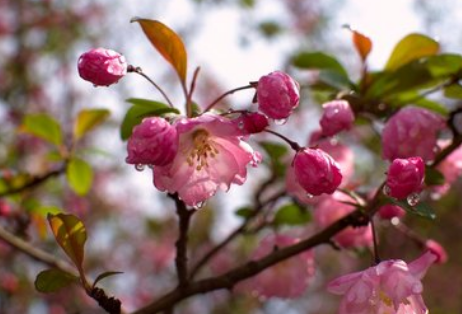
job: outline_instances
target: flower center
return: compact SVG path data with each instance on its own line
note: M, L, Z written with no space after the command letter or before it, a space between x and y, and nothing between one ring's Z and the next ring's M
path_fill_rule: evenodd
M213 143L210 139L210 135L205 129L200 129L193 132L192 136L193 142L193 149L188 154L187 161L190 167L196 165L196 170L199 171L203 168L208 166L208 157L213 158L219 153L218 148L214 147Z

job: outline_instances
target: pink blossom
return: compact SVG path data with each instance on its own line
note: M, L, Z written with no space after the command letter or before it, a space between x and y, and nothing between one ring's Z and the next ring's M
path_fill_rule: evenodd
M195 118L184 118L177 120L174 124L179 137L179 145L178 152L172 162L165 166L153 166L154 184L159 190L171 193L178 193L179 197L189 206L200 206L220 189L227 191L232 183L241 185L245 182L247 174L246 165L257 163L260 155L254 153L251 147L238 136L241 132L232 121L221 116L213 114L205 114Z
M436 255L437 259L436 259L435 263L442 264L446 263L448 258L447 252L446 251L442 245L436 241L431 239L428 239L425 243L426 248L435 255Z
M323 113L320 122L322 129L322 133L326 136L332 136L344 130L348 130L352 127L355 117L350 105L347 101L341 100L336 100L323 104Z
M396 205L388 204L381 206L378 212L378 215L383 219L387 220L391 219L395 217L400 218L404 216L406 212L405 211L405 210L400 207Z
M462 176L462 146L460 146L455 150L440 163L437 168L444 176L445 181L443 185L437 186L434 187L435 192L441 195L445 194L449 190L451 186L458 178ZM440 146L447 146L449 143L444 143Z
M347 215L355 210L354 206L343 203L341 202L354 202L353 199L340 192L335 192L332 196L322 198L316 205L314 213L314 219L317 225L323 228L326 227ZM367 247L372 245L373 240L371 228L369 224L368 226L353 228L354 227L349 227L336 234L333 239L338 245L345 248L362 247Z
M82 54L79 59L78 66L79 75L85 80L89 81L96 86L108 86L118 82L127 72L127 64L125 58L121 55L113 50L101 48L96 48Z
M258 133L262 132L268 125L268 120L266 116L262 114L255 112L247 112L249 113L244 113L239 117L233 121L237 124L238 128L242 131L242 135L246 135Z
M421 295L423 291L423 286L421 281L430 265L436 260L436 256L430 252L426 252L418 259L408 264L401 260L388 260L362 271L340 277L330 282L328 286L328 291L335 294L344 296L340 304L338 314L370 314L374 313L383 314L387 313L394 314L427 314L428 310L424 303Z
M134 127L133 132L128 141L127 147L128 155L126 162L130 164L136 164L149 165L164 166L172 162L176 155L178 148L178 136L176 128L171 125L167 120L157 117L153 117L144 119L141 124Z
M259 79L257 89L257 99L259 106L259 110L270 118L275 119L287 119L295 108L298 106L300 97L299 94L299 84L286 73L279 71L275 71Z
M301 185L306 192L314 196L320 195L324 193L331 194L335 191L342 181L342 175L339 166L332 157L322 150L318 149L304 148L296 153L293 162L294 171L297 182Z
M397 158L406 158L415 156L419 156L425 161L433 160L435 155L435 151L438 132L445 128L445 120L440 116L432 112L425 109L413 107L405 107L399 111L389 119L384 128L382 134L383 154L383 158L392 161Z
M311 279L314 274L314 260L312 251L306 251L302 253L281 262L268 268L254 277L246 280L237 285L236 290L243 292L251 291L259 296L263 297L296 298L301 296L306 290ZM280 235L270 235L264 238L252 256L252 260L257 260L269 254L277 248L281 248L292 245L298 242L299 240L290 236L278 234Z
M395 159L390 166L388 170L386 184L389 191L389 195L398 199L403 199L413 193L417 193L422 190L425 173L425 166L421 157L412 157L407 159Z

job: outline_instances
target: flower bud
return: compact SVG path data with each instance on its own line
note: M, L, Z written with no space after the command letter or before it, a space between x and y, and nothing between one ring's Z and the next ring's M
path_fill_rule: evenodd
M118 82L127 72L127 64L125 58L121 55L113 50L101 48L95 48L81 55L78 62L78 68L79 74L83 79L91 82L96 86L108 86Z
M425 245L428 251L432 252L433 254L437 256L435 263L440 264L445 264L448 258L447 253L443 246L436 241L431 239L430 239L425 242Z
M243 135L253 134L262 132L268 125L268 120L266 116L256 112L251 113L244 113L238 118L233 121L237 123L239 129L242 131Z
M336 100L323 104L323 114L321 118L320 123L322 130L323 135L328 136L332 136L344 130L350 129L355 119L354 114L348 102L343 100Z
M279 71L275 71L259 79L257 89L257 99L259 106L259 110L270 118L282 120L288 118L294 109L298 106L300 97L299 92L299 84L288 75L286 73Z
M178 149L178 136L176 128L163 118L155 117L144 119L141 124L134 127L133 132L128 141L127 147L128 155L125 161L129 164L136 164L160 166L164 166L173 161Z
M412 157L405 159L395 159L390 166L388 170L386 184L389 190L388 195L398 199L404 199L411 194L420 192L423 186L425 171L425 166L421 157Z
M324 193L331 194L335 191L342 181L342 175L339 166L332 157L320 149L306 148L297 152L293 161L293 165L296 178L300 185L304 188L306 192L313 196L317 196Z

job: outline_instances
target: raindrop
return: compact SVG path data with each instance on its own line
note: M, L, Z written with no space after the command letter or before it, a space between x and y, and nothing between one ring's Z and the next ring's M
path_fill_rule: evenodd
M200 209L204 207L205 206L205 202L203 200L202 202L198 202L194 207L196 209Z
M420 199L420 195L417 193L413 193L409 195L406 200L407 200L407 203L411 206L415 206L419 203Z
M145 169L145 165L143 164L136 164L135 167L136 170L141 172L142 171Z
M242 130L244 129L244 122L242 121L241 120L238 124L238 128Z
M305 196L309 199L313 198L315 196L309 193L306 193Z
M150 164L147 165L149 169L153 169L154 167L154 165Z
M287 121L287 119L277 119L273 121L275 122L274 123L277 125L282 125L286 123Z
M387 185L386 184L383 188L383 192L386 196L390 196L390 187Z
M390 221L392 225L396 226L400 224L400 219L397 217L393 217Z

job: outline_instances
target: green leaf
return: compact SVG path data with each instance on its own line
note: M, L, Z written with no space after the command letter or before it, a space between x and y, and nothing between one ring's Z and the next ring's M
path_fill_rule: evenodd
M462 99L462 86L459 84L453 84L445 88L444 89L444 96L448 98L455 99Z
M59 213L62 213L63 211L62 209L56 206L36 206L28 209L29 212L38 214L43 217L47 217L49 213L50 214L55 215Z
M244 218L248 218L254 215L255 210L249 207L241 207L243 208L239 208L235 213L236 215L241 217Z
M427 109L433 111L442 115L447 115L448 111L447 107L440 103L426 98L417 91L413 90L414 91L405 92L394 95L388 102L392 107L399 108L411 104L418 107Z
M47 218L51 227L53 233L57 242L62 248L78 269L81 274L84 272L82 266L84 258L84 247L87 237L86 229L82 221L74 215L61 213L56 215L49 214Z
M172 108L165 104L159 102L143 99L133 98L125 100L133 105L127 112L123 120L121 127L121 139L126 140L131 136L132 132L134 126L138 125L145 118L151 116L161 116L168 113L173 113L177 114L181 113L176 108Z
M66 170L67 180L72 190L77 194L81 196L86 195L90 189L92 185L93 179L93 171L90 165L85 161L76 157L74 157L68 162Z
M277 212L274 219L274 224L279 226L282 225L301 225L305 224L311 220L311 215L308 211L301 207L295 204L289 204L280 208Z
M414 206L409 205L406 200L397 200L393 198L387 197L388 204L389 203L391 203L399 206L404 209L408 212L412 214L418 215L428 219L435 219L436 215L434 211L427 203L421 202Z
M437 54L439 50L440 46L438 42L431 38L421 34L413 33L408 35L398 42L389 58L385 67L386 70L395 70L412 61L416 60L420 58Z
M446 77L459 74L462 69L462 56L455 54L441 54L437 55L428 57L427 61L427 65L433 77Z
M310 69L329 70L334 71L345 77L349 77L346 71L339 61L333 57L322 52L301 52L292 57L292 64L296 67L303 69Z
M318 81L319 82L337 91L354 89L354 84L345 76L338 72L330 70L323 70L319 72L318 79L317 77Z
M427 166L425 168L425 183L427 186L442 185L445 183L445 178L443 174L438 170L434 168Z
M266 141L262 141L264 142L260 142L261 147L263 148L270 158L269 161L270 166L276 175L280 177L284 175L286 167L285 163L280 159L287 154L288 148L284 145L272 142Z
M121 274L123 274L123 272L115 271L108 271L98 275L98 276L95 280L93 284L93 287L96 287L97 283L105 278L116 275Z
M78 283L79 278L73 275L58 269L49 269L43 271L38 274L35 280L34 284L37 291L44 293L50 293L55 292L73 283Z
M110 111L106 109L86 109L81 111L80 111L76 119L74 125L73 133L75 141L81 138L87 133L106 120L110 116Z
M63 137L60 125L54 118L46 114L31 114L25 116L23 123L20 129L24 132L31 134L49 142L57 146L62 144Z
M130 22L138 22L146 36L157 50L173 67L177 73L183 85L186 85L187 63L187 55L185 47L180 37L171 29L159 21L139 18L133 18Z

